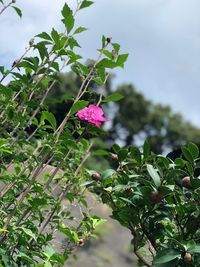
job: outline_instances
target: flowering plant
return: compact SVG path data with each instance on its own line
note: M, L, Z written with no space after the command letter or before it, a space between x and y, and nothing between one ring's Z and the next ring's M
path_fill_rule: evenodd
M104 98L101 94L97 94L96 102L85 96L87 92L93 93L89 83L104 86L109 76L108 69L122 67L127 58L127 54L120 54L120 45L116 43L111 43L111 39L102 37L102 45L97 58L91 66L85 65L79 61L82 57L74 51L80 47L77 38L78 34L88 30L83 26L75 27L75 17L78 12L92 5L93 1L83 0L78 0L74 11L66 3L63 7L61 13L62 31L60 32L53 28L50 33L42 32L30 41L23 55L13 62L11 69L6 70L4 66L0 66L0 170L1 174L0 187L0 266L13 267L23 266L36 267L42 267L63 266L70 254L88 238L97 226L103 222L99 217L90 214L85 194L85 177L83 173L83 166L89 155L93 142L85 138L85 126L80 123L75 114L82 120L86 120L98 126L104 121L108 120L103 115L103 111L99 106ZM49 94L55 87L61 83L59 73L71 69L81 80L80 87L76 95L66 95L66 103L65 118L58 123L53 113L49 111L46 101ZM7 8L14 8L17 14L21 16L21 11L13 5L16 1L12 0L6 5L0 0L0 5L3 5L0 14L4 15ZM71 203L79 206L81 211L78 221L75 217ZM108 46L116 50L118 56L112 58L112 53L108 51ZM96 131L98 136L98 129L93 129L91 135ZM9 84L5 83L8 76ZM60 246L54 245L61 242Z
M103 109L95 105L91 104L89 106L82 109L78 111L76 115L81 119L79 120L84 120L96 125L97 127L101 126L102 122L105 122L110 120L107 118L103 117L104 113Z

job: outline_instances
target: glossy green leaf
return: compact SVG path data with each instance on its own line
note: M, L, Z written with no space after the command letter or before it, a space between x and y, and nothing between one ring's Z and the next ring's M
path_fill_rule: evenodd
M199 149L197 145L193 143L189 143L187 147L191 154L194 160L195 159L199 157Z
M157 253L156 257L155 257L153 262L155 263L153 264L160 264L169 262L179 257L181 257L181 252L174 250L170 249L166 249L164 250L163 250Z
M152 165L148 164L147 165L147 170L149 174L153 180L156 187L158 188L161 184L161 180L159 175L157 171Z

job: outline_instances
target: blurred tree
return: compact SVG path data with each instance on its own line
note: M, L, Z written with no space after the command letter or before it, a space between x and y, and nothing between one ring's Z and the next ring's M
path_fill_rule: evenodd
M124 96L124 98L118 102L105 104L104 107L110 118L112 118L111 123L108 129L108 135L103 137L104 141L110 144L118 142L125 146L132 144L141 145L145 139L148 139L153 151L156 153L162 153L168 151L173 150L189 141L200 143L200 129L188 122L178 113L173 113L170 107L159 104L155 104L146 98L142 93L138 92L132 84L124 84L120 86L115 90L112 89L112 76L107 83L106 88L98 88L91 83L90 86L94 88L94 94L89 97L91 104L97 100L97 93L102 90L108 95L114 91ZM61 122L67 111L71 107L71 102L68 97L68 93L76 92L81 84L80 77L79 79L72 73L68 74L60 74L60 78L61 82L55 86L47 100L51 112L53 112L57 119L58 123ZM83 97L83 99L87 97L88 100L88 95Z

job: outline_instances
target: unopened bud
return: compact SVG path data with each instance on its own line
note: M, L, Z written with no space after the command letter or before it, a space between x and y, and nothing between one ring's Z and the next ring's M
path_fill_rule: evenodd
M114 57L117 57L118 54L117 53L113 48L112 53L113 58Z
M78 242L78 243L79 246L83 246L84 244L84 240L83 239L79 239Z
M106 38L107 43L111 43L112 39L112 37L107 37L109 38Z
M116 154L111 154L111 158L113 161L117 161L118 159L118 155Z
M92 174L92 178L97 181L99 181L101 179L101 175L97 172L95 172Z
M34 43L34 38L32 38L31 40L30 38L29 44L31 47Z

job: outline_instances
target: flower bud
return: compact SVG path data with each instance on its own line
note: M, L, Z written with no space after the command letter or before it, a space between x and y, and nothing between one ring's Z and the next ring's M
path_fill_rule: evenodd
M112 162L113 161L117 161L118 159L118 155L117 154L113 154L112 152L111 157Z
M92 175L93 180L99 181L101 179L101 175L97 172L94 172Z
M192 255L188 252L186 252L183 258L185 263L190 263L192 260Z
M114 58L117 57L118 54L117 53L113 48L112 53L112 55Z
M185 176L182 180L182 186L189 189L192 188L191 180L189 176Z
M112 37L107 37L109 38L106 38L107 43L111 43L112 39Z
M34 42L34 38L32 38L31 40L30 38L29 45L32 46L33 46Z
M150 200L154 203L160 203L162 200L164 196L162 195L164 194L158 191L154 191L152 192L151 192L149 196Z
M84 240L82 238L78 240L78 244L79 246L83 246L84 244Z

